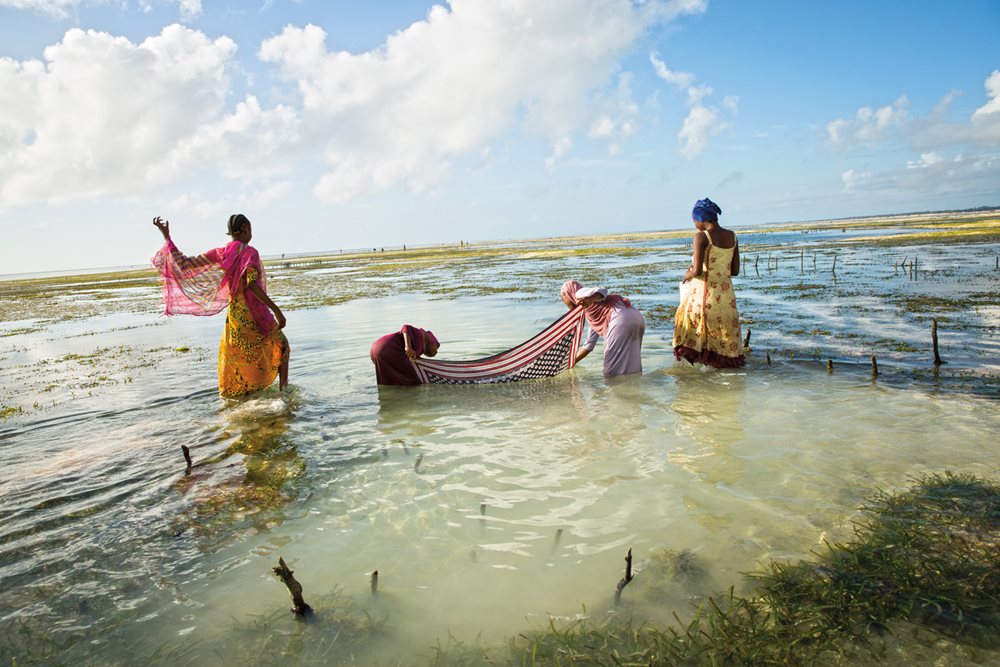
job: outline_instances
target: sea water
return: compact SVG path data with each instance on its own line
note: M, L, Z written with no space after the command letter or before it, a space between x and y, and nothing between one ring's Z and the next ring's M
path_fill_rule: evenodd
M998 477L1000 412L994 399L873 381L867 373L776 357L770 365L756 352L742 370L706 370L673 361L669 329L647 328L642 375L608 380L601 375L600 348L576 368L551 379L497 386L377 388L367 350L374 339L406 323L433 328L443 343L439 358L476 358L514 346L562 314L558 301L471 296L447 301L405 295L288 313L287 334L292 346L291 388L237 400L221 400L215 389L215 356L223 318L165 318L126 314L52 325L6 339L5 381L25 381L18 367L64 380L54 359L93 360L93 387L73 385L74 398L13 417L0 426L0 638L0 657L55 658L69 664L228 664L332 662L421 664L433 658L436 645L497 642L561 619L605 614L631 547L637 574L623 598L642 595L644 562L661 548L688 553L703 574L696 587L668 584L661 611L687 613L694 595L747 588L742 575L771 561L808 558L827 541L850 538L859 505L876 490L902 490L920 473L950 471ZM281 557L291 566L319 620L347 607L379 628L364 641L348 641L318 623L299 623L288 611L289 595L271 571ZM187 471L180 446L188 446L195 466ZM379 570L378 595L371 595L372 571Z

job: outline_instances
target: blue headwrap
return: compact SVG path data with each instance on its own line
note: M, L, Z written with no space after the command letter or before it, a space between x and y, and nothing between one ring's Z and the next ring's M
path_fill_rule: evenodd
M718 216L722 213L722 209L708 198L696 201L692 214L693 219L699 222L706 222L708 221L717 222Z

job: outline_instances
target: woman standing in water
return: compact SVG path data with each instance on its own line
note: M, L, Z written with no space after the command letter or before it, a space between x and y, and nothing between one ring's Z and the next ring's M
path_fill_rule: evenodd
M410 361L424 355L431 357L435 357L441 344L431 331L422 329L406 324L397 332L384 335L375 341L370 348L370 358L375 366L377 385L397 385L408 386L421 384L413 365Z
M290 349L287 339L282 330L287 322L280 309L266 293L265 273L257 250L249 245L252 235L251 223L244 214L233 214L228 221L228 235L233 239L226 246L213 249L197 257L185 257L170 239L169 222L157 216L152 222L162 233L165 244L152 259L153 265L163 277L164 314L188 314L205 316L216 314L228 305L228 313L220 344L218 364L220 394L224 397L238 396L267 387L278 377L281 390L287 386Z
M717 219L723 210L709 198L696 201L692 214L693 222L698 231L693 240L694 247L692 264L685 273L681 301L675 315L674 352L676 358L720 368L736 368L744 365L745 359L735 296L731 278L738 275L740 264L738 243L735 233L720 226Z
M605 336L603 373L606 377L642 372L641 359L641 345L645 327L645 322L641 311L632 306L629 300L617 294L608 294L608 289L601 287L585 288L576 280L567 280L559 291L564 304L571 309L579 305L584 307L584 313L590 328L590 333L578 352L576 360L578 362L588 355L595 347L599 336Z

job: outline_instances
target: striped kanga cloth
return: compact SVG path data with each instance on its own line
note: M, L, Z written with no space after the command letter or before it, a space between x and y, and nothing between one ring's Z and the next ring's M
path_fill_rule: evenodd
M425 384L484 384L514 382L553 376L575 365L576 355L582 341L584 314L583 307L575 307L529 340L509 350L483 359L464 361L442 361L425 358L419 358L411 361L421 382Z

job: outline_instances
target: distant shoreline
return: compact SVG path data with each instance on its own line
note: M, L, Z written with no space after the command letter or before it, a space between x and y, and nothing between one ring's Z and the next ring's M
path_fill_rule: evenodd
M795 221L770 222L758 225L731 225L742 232L766 233L771 232L782 232L840 226L854 228L894 226L915 222L928 222L944 216L954 216L958 218L969 218L995 215L1000 216L1000 206L945 210ZM609 240L640 236L650 238L661 238L688 234L692 229L685 228L614 232L577 235L545 236L519 239L493 240L463 243L467 247L488 247L586 239ZM461 241L413 245L380 246L290 253L262 256L269 263L285 260L302 260L340 256L344 257L376 253L408 250L426 250L442 248L460 247ZM149 269L147 264L76 268L23 273L0 274L0 282L81 276L109 273L124 273Z

